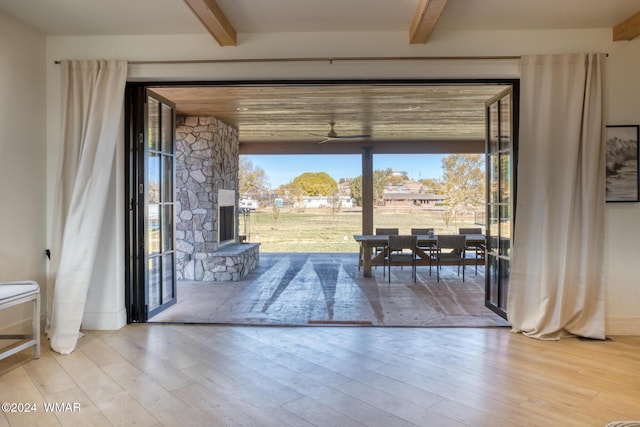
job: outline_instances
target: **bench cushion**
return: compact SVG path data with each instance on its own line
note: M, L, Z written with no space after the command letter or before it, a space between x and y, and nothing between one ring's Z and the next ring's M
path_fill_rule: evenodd
M38 284L32 281L26 281L24 282L12 282L0 283L0 304L4 301L18 297L26 296L30 294L39 293L39 288Z

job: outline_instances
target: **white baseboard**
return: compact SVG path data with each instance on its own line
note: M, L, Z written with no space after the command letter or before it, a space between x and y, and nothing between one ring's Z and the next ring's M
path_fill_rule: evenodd
M119 312L85 312L83 318L82 325L82 329L93 330L118 330L126 325L126 311L123 307Z
M640 317L609 317L605 319L606 331L606 335L625 335L640 336Z

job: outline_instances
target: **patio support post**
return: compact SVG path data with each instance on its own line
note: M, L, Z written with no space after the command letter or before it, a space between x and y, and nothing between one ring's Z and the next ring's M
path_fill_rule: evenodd
M374 204L373 195L373 147L362 147L362 235L373 234L373 208Z

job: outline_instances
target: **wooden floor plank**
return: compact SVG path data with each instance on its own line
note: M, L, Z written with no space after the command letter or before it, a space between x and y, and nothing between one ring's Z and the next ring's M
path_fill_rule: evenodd
M37 363L30 363L23 366L33 381L38 387L42 394L52 394L77 388L77 384L73 380L65 371L61 369L58 363L50 353L46 353L41 356Z
M125 362L120 364L110 365L104 369L116 383L132 396L150 413L163 425L180 425L185 422L184 414L189 412L189 407L173 395L159 383L156 382L150 377L133 365ZM192 412L188 418L189 425L194 426L207 426L211 425L208 419L200 413ZM185 385L192 382L185 381ZM157 367L154 363L152 366Z
M50 394L45 394L44 397L48 403L63 404L58 407L66 409L63 411L56 411L55 414L61 425L71 427L83 426L108 427L113 426L101 410L97 408L91 400L83 391L78 388L74 388Z
M69 355L58 355L54 356L66 373L72 377L82 391L90 398L93 403L114 426L152 426L160 422L138 402L135 397L129 394L113 380L107 372L97 366L81 351L76 351Z
M371 405L364 401L348 396L342 392L342 386L334 387L329 387L309 376L303 375L282 364L266 360L261 355L249 352L237 358L238 362L256 368L272 381L287 385L301 394L335 410L342 413L348 412L349 416L366 425L370 425L374 420L386 426L403 426L407 425L405 421L391 413L379 410L376 406Z
M436 402L432 405L419 404L413 403L409 400L397 396L381 388L373 388L367 384L353 380L348 383L341 386L340 390L345 393L392 414L400 418L419 426L428 425L435 425L435 418L438 418L438 424L454 425L456 424L465 425L456 421L448 414L442 414L433 410Z
M134 366L166 389L171 390L184 387L194 382L190 378L182 374L174 368L170 362L166 362L154 351L148 351L142 347L126 338L126 335L120 334L106 336L103 340L106 344L119 354L130 364ZM108 366L103 369L107 370Z
M307 397L302 397L283 406L288 410L296 414L301 418L306 420L313 425L318 426L360 427L367 426L333 409L318 402L314 399ZM384 424L378 424L382 426Z
M45 426L59 426L61 425L54 413L45 411L42 404L46 400L29 375L24 367L19 367L0 376L0 402L4 405L10 404L8 407L4 406L2 410L10 426L32 425ZM34 364L38 361L33 361L28 364Z

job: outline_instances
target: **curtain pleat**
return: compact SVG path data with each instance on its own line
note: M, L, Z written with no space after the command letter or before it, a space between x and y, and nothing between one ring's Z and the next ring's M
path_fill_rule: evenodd
M605 339L603 264L605 192L605 156L603 140L603 91L605 54L556 55L526 56L521 59L521 85L519 157L517 176L517 201L513 245L512 267L507 309L513 330L540 339L557 339L568 334L598 339Z
M62 80L62 146L60 154L52 230L52 250L51 275L53 279L53 289L49 289L48 332L52 349L63 354L71 353L75 348L79 334L92 272L95 264L99 238L103 222L117 139L121 126L127 70L127 61L102 60L76 61L65 60L61 62Z

